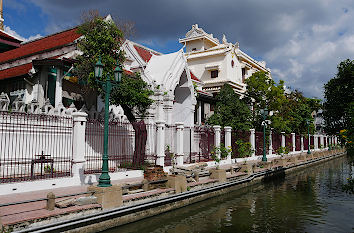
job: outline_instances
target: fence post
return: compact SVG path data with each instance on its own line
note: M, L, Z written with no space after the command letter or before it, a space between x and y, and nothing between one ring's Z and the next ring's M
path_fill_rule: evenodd
M304 150L304 138L302 134L301 136L301 140L300 138L301 146L301 152L305 151Z
M255 129L250 129L250 141L252 152L251 156L254 157L256 153L255 140Z
M165 148L165 121L157 121L156 124L157 128L156 147L156 153L157 157L156 161L156 165L164 166Z
M291 133L292 137L292 152L295 152L296 150L296 148L295 145L296 147L295 142L296 144L295 137L295 133Z
M281 147L285 147L286 146L285 133L286 132L281 132Z
M87 117L87 113L83 112L74 112L73 114L72 112L73 122L73 155L73 163L72 165L73 177L77 179L81 180L80 177L82 177L84 173L84 166L86 161L84 155L85 157L85 133Z
M224 126L225 134L225 147L228 149L232 148L231 147L231 135L232 127L226 126L225 128ZM227 156L227 163L231 164L232 163L231 156L231 151L230 151Z
M184 123L182 122L176 122L176 131L177 129L176 136L176 158L177 166L183 166L183 156L184 158L183 147L184 149L183 141Z
M214 137L214 143L215 145L213 146L217 147L220 147L221 139L221 126L217 125L213 126L215 134ZM220 153L217 153L216 155L219 159L220 157Z
M273 150L272 143L272 129L270 129L269 140L269 145L268 154L271 155L272 155Z
M335 136L335 143L337 146L338 142L338 138L339 137Z

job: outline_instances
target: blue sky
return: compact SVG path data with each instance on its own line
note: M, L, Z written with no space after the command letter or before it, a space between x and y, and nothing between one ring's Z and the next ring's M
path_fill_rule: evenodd
M246 1L236 0L153 0L147 1L131 0L127 1L116 0L4 0L4 8L5 30L25 39L31 39L43 36L75 26L81 22L80 17L82 12L93 9L99 10L102 15L111 14L115 19L131 21L135 23L136 34L131 39L163 53L174 52L181 48L178 39L183 37L193 24L198 23L206 32L211 33L221 40L223 33L227 36L228 41L234 43L239 42L241 49L258 60L265 60L272 73L273 80L283 79L287 85L300 90L308 97L323 97L323 85L335 75L338 63L347 58L354 59L354 1L344 0L291 0L287 1L279 0L250 0Z

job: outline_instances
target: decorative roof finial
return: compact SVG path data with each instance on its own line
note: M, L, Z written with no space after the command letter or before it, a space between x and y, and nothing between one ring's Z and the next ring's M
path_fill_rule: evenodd
M223 36L222 40L223 44L227 44L227 40L225 34L223 34Z
M3 0L0 0L0 30L4 30L4 26L3 11Z

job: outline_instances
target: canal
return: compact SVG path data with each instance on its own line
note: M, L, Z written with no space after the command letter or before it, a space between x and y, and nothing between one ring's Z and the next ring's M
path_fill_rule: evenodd
M347 194L342 190L342 186L354 171L353 163L349 162L347 157L342 157L321 164L298 171L286 177L249 187L242 190L236 191L163 214L110 230L106 233L121 232L129 233L156 232L169 232L173 233L192 232L347 232L354 232L354 194Z

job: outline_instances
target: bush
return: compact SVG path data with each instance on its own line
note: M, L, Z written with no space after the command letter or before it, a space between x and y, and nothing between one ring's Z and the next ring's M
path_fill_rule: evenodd
M226 148L221 142L220 147L213 147L215 148L211 151L211 155L213 159L214 160L218 163L219 163L221 159L225 159L230 152L232 152L232 151L231 147ZM220 155L220 159L218 156L216 155Z
M239 157L242 158L251 156L254 151L250 142L245 142L242 140L237 140L235 143L237 147L236 148L238 149L236 149L239 154Z

